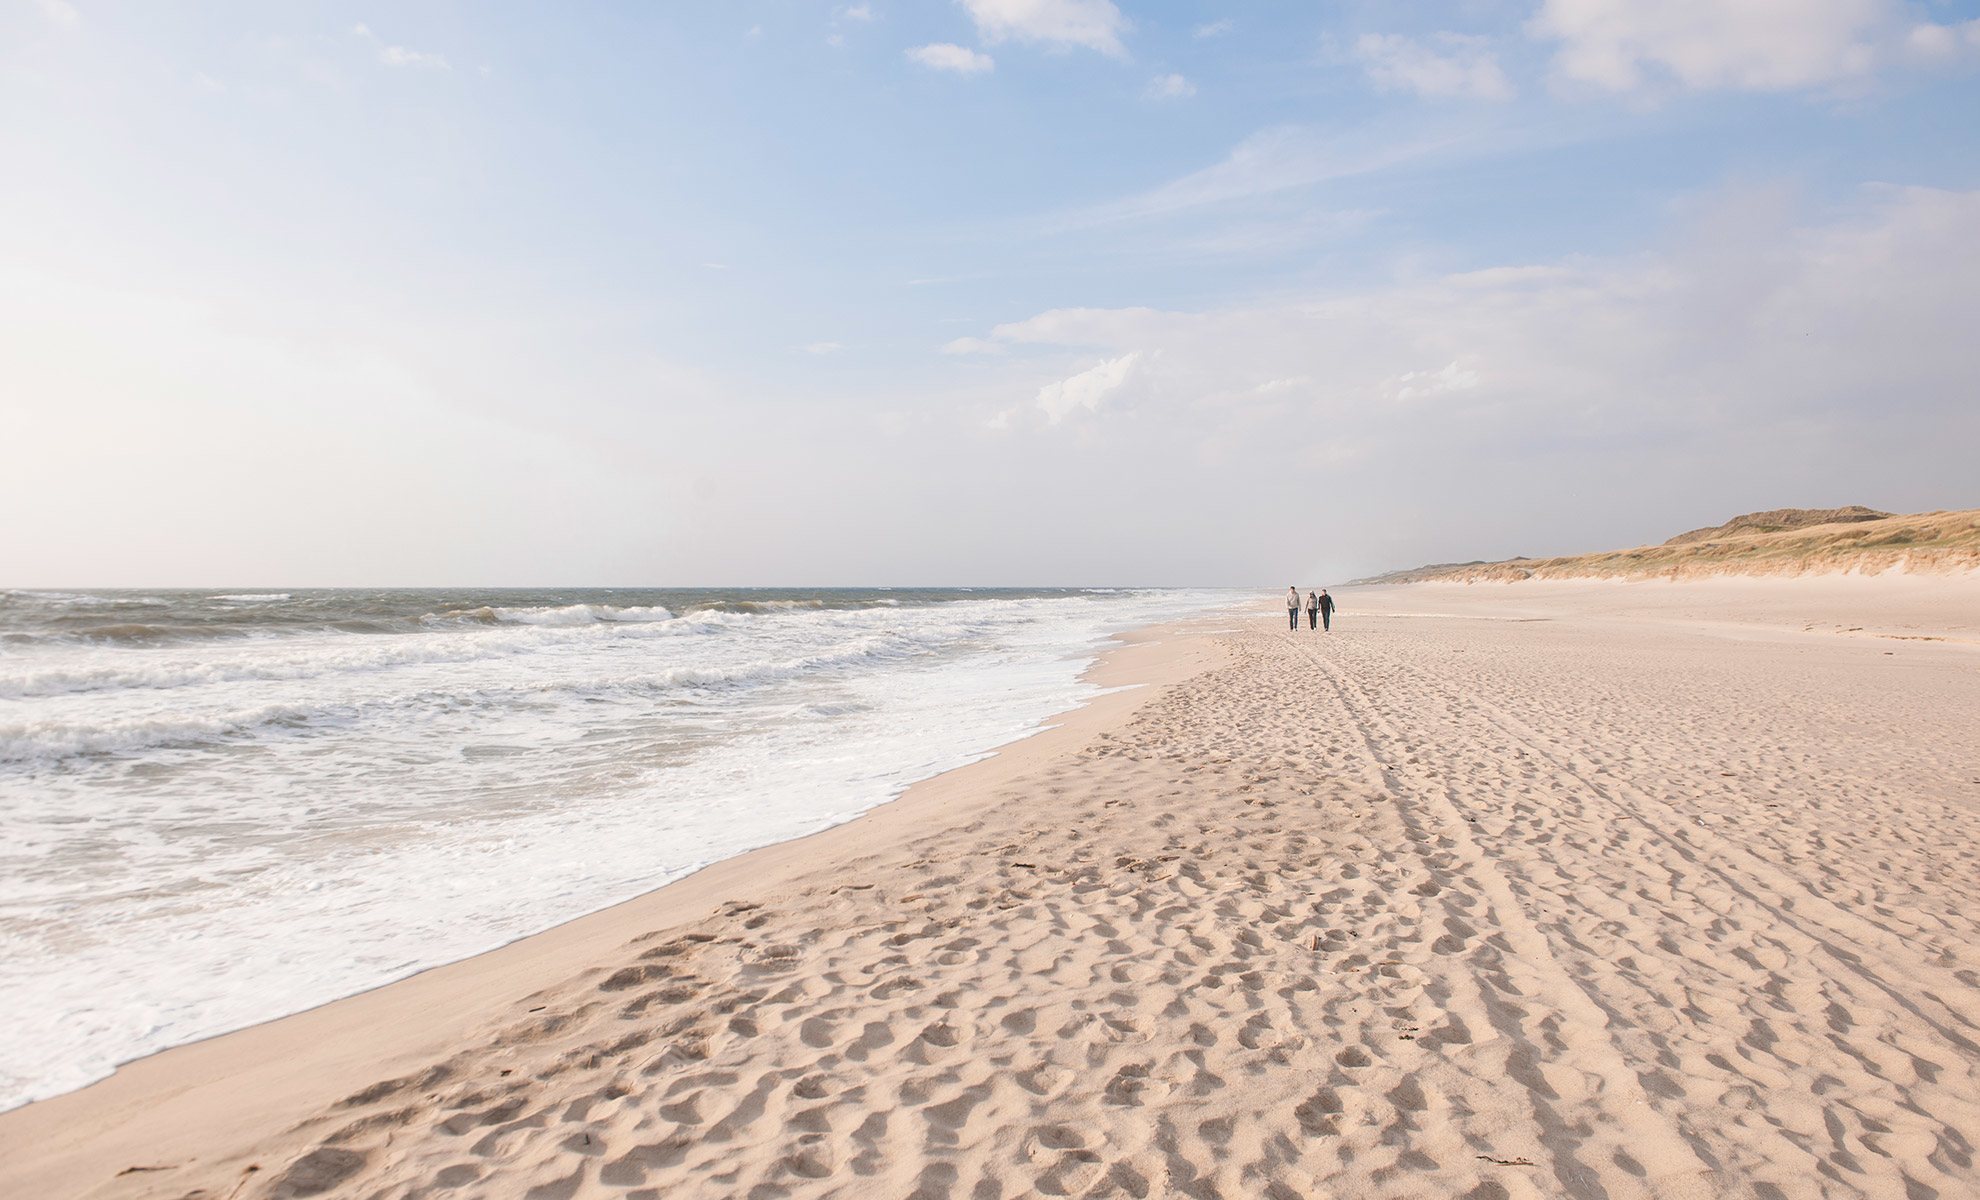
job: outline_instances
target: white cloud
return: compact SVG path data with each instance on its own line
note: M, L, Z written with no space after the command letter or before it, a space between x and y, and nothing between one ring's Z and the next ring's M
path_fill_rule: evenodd
M1391 380L1387 388L1390 398L1399 402L1427 398L1441 393L1470 390L1479 386L1484 379L1479 371L1466 367L1456 358L1439 370L1414 370L1405 372Z
M1914 27L1906 36L1907 49L1919 60L1932 63L1940 63L1980 53L1980 18L1957 25L1922 24Z
M1053 309L1021 321L999 324L992 331L992 338L1001 343L1066 346L1117 346L1141 339L1155 330L1160 321L1173 315L1144 307L1110 309L1081 307Z
M927 68L963 74L973 74L994 70L994 60L989 56L952 43L935 43L907 49L904 53L907 58Z
M1266 396L1311 386L1314 382L1311 377L1302 375L1268 380L1255 386L1251 391L1254 395Z
M417 51L398 45L389 45L379 48L378 61L386 66L424 68L440 70L451 70L450 64L443 55Z
M211 76L202 71L194 71L193 75L195 85L199 90L210 93L218 93L226 90L225 85Z
M1231 19L1225 18L1198 25L1192 31L1192 37L1199 39L1214 38L1230 32L1234 27L1234 23Z
M1505 136L1448 126L1427 132L1369 124L1337 135L1302 127L1274 127L1246 137L1223 160L1133 196L1069 213L1058 219L1062 228L1075 229L1124 221L1162 217L1286 193L1338 179L1368 174L1438 154L1473 155L1504 144Z
M1001 343L974 337L959 337L941 346L942 354L957 355L1002 354L1007 348Z
M1570 277L1572 273L1564 267L1541 265L1523 265L1486 268L1454 274L1445 278L1445 284L1454 287L1509 288L1529 284L1538 284L1559 282Z
M1085 47L1115 57L1127 56L1120 37L1129 24L1111 0L962 0L980 35L992 45L1006 40L1040 43L1053 48Z
M1485 39L1443 32L1430 45L1400 34L1366 34L1358 39L1353 50L1370 79L1382 90L1413 92L1425 96L1501 100L1510 98L1514 91Z
M449 61L440 54L417 51L403 46L391 44L379 44L376 53L377 62L392 67L408 67L441 70L452 70ZM378 36L367 24L360 22L352 28L353 36L376 43L380 42Z
M1619 92L1673 84L1687 88L1774 91L1859 84L1883 67L1915 63L1937 63L1980 52L1980 21L1948 26L1917 20L1918 10L1900 0L1664 0L1650 5L1628 0L1546 0L1527 28L1537 37L1559 42L1553 68L1562 79Z
M1068 378L1047 384L1038 391L1035 403L1049 424L1058 424L1074 415L1094 411L1126 382L1140 356L1138 352L1131 352L1116 358L1107 360Z
M1063 350L1068 376L1016 412L1058 423L1133 395L1136 421L1109 428L1173 470L1194 470L1232 482L1333 461L1366 502L1415 506L1468 522L1465 497L1483 488L1515 498L1535 522L1554 512L1556 532L1576 522L1624 521L1652 486L1716 509L1840 487L1956 507L1980 413L1971 403L1980 350L1967 328L1980 305L1980 193L1878 187L1850 218L1807 226L1770 197L1717 197L1661 249L1607 260L1577 258L1197 312L1148 309L1056 309L994 328L985 339L1030 350L1004 368L1003 396L1024 385L1030 364ZM1432 548L1401 549L1375 535L1341 552L1400 562ZM1474 554L1534 552L1534 545L1444 546ZM984 390L980 411L997 412L1009 401ZM1511 529L1500 517L1476 522L1486 534ZM1558 515L1567 495L1588 512Z
M72 30L79 28L81 24L81 15L75 7L64 0L37 0L37 6L48 23L61 29Z
M816 355L827 355L837 353L845 348L843 344L835 341L817 341L801 347L805 353Z
M1149 82L1145 91L1147 97L1155 99L1180 99L1194 96L1197 90L1194 84L1181 74L1171 73L1157 76Z

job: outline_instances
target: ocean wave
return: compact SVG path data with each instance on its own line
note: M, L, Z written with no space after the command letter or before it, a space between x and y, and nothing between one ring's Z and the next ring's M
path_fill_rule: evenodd
M0 725L0 763L50 765L71 758L208 744L272 725L297 725L323 713L292 704L271 704L249 712L201 717L141 717L105 724L47 721Z
M919 652L925 643L919 638L900 636L875 636L852 640L828 650L778 659L761 659L724 665L683 666L501 689L523 697L550 691L592 696L657 693L683 688L732 688L784 681L876 660L905 658ZM486 689L476 695L491 695Z
M125 663L121 658L112 665L52 667L0 675L0 698L22 699L104 691L155 690L233 683L308 680L409 666L461 663L525 652L533 647L488 646L458 641L438 645L410 640L403 644L357 647L282 658L200 659Z
M451 610L435 615L437 620L477 624L518 624L542 626L581 626L608 623L645 623L672 620L675 614L662 606L616 606L596 604L575 604L562 606L510 607L481 606L476 608Z
M12 602L24 602L85 607L98 607L160 604L167 602L159 597L142 595L138 596L107 595L24 589L0 589L0 597Z
M826 601L814 598L795 599L738 600L722 599L692 606L689 611L697 612L714 611L749 614L821 609L828 607Z
M401 715L467 706L502 706L556 694L599 699L650 696L682 689L729 689L775 683L881 658L895 658L914 653L922 644L919 638L878 636L855 639L820 653L723 665L692 665L572 679L531 680L481 686L422 688L395 694L343 699L315 704L277 703L195 717L147 714L100 722L45 720L0 725L0 763L44 766L76 758L232 742L275 728L296 732L328 724L344 726L371 713L388 712ZM42 680L46 684L88 682L88 680Z
M1057 597L955 597L948 603L895 596L817 597L691 597L662 604L612 603L596 600L565 604L490 603L434 609L371 607L371 598L277 592L204 594L188 598L16 592L6 594L4 638L9 645L80 646L143 648L249 641L272 642L330 634L402 636L450 630L508 628L660 632L663 636L758 620L788 621L801 618L846 621L898 613L893 619L908 624L936 611L951 629L981 613L1009 615L1079 599L1075 593ZM25 610L17 617L11 609L17 600Z
M134 626L112 633L124 647L83 660L36 664L33 659L0 664L0 699L30 699L83 693L198 688L240 683L328 679L421 666L459 664L578 650L602 640L623 638L675 640L720 635L761 618L748 614L703 609L674 618L663 608L621 608L604 615L573 612L571 606L561 610L514 610L537 619L507 620L491 611L463 610L450 620L400 632L413 635L390 638L341 637L312 628L236 651L199 653L171 644L185 640L165 626ZM866 623L843 624L829 631L821 627L802 640L837 638L864 633L928 645L947 640L959 628L953 621L938 630L903 623L877 629ZM379 633L375 626L348 632Z
M138 622L121 622L116 624L90 625L57 630L49 640L70 640L139 645L199 639L246 637L245 631L236 628Z
M217 643L266 642L294 636L330 633L393 633L418 632L418 627L409 623L375 619L292 621L255 623L206 618L196 613L190 619L170 620L85 621L74 618L49 622L40 629L9 632L5 637L14 644L45 647L96 646L126 650L143 650L173 646ZM236 605L234 612L264 611L259 605Z
M427 628L409 636L386 638L322 636L305 646L293 638L267 642L264 648L193 658L191 648L169 646L170 639L145 639L157 646L142 658L123 652L99 654L95 662L29 666L30 660L0 666L0 699L29 699L97 692L165 690L241 683L323 680L408 668L489 662L582 648L609 638L692 638L750 618L727 614L707 614L667 620L492 624L477 620L470 626Z

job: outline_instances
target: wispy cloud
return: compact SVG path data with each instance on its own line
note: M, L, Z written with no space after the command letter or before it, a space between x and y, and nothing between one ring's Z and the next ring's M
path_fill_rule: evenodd
M1546 0L1526 28L1536 38L1558 44L1552 67L1561 80L1618 92L1672 87L1758 91L1856 87L1887 66L1942 65L1950 59L1980 57L1980 20L1954 24L1918 23L1914 6L1895 0L1801 0L1785 5L1752 0L1717 0L1713 3L1648 5L1628 0Z
M974 74L994 70L994 60L989 56L953 43L934 43L907 49L904 53L907 58L927 68L961 74Z
M1980 194L1892 188L1867 191L1865 209L1843 220L1808 227L1778 208L1715 197L1664 249L1600 259L1581 256L1352 289L1297 293L1197 311L1062 308L991 329L985 339L1027 349L1004 363L975 364L970 385L1002 374L973 410L992 425L1033 431L1098 424L1096 438L1163 438L1183 468L1223 470L1234 484L1325 463L1342 489L1433 506L1462 521L1463 496L1492 485L1545 512L1565 494L1589 495L1590 511L1613 521L1642 498L1599 486L1622 471L1696 492L1730 511L1751 495L1872 477L1864 468L1887 453L1941 482L1959 452L1921 444L1917 430L1936 430L1969 446L1980 425L1969 399L1976 360L1965 317L1980 301ZM1351 553L1408 559L1386 530ZM1054 380L1041 388L1034 369L1050 361Z
M1115 57L1126 57L1126 50L1120 39L1130 24L1111 0L961 0L982 38L992 44L1008 40L1041 44L1058 49L1082 47Z
M1052 309L1021 321L1001 323L992 329L991 337L1002 343L1081 347L1086 346L1116 347L1158 339L1162 326L1178 319L1178 315L1146 307L1110 308L1075 307Z
M801 349L806 353L814 355L830 355L841 351L846 348L842 343L834 341L816 341L805 345Z
M1406 371L1383 384L1383 389L1389 398L1399 403L1432 397L1445 392L1466 391L1477 388L1485 379L1477 369L1466 365L1463 359L1455 358L1443 367L1435 370L1425 369Z
M1181 74L1169 73L1157 76L1149 82L1144 93L1150 99L1180 99L1192 97L1198 92L1194 84Z
M451 70L451 65L443 55L415 50L401 45L385 43L366 23L358 23L352 30L353 35L376 46L376 60L383 65L394 67L407 67L440 70Z
M1511 98L1514 90L1485 38L1442 32L1427 42L1397 34L1365 34L1356 41L1354 51L1370 79L1382 90L1411 92L1425 96L1502 100Z
M1918 24L1905 37L1905 49L1911 57L1924 64L1937 65L1980 56L1980 18L1953 25Z
M1197 39L1206 39L1221 36L1231 31L1236 26L1230 18L1225 18L1197 25L1192 31L1192 36Z
M1217 163L1129 197L1067 213L1053 222L1057 228L1068 230L1132 220L1156 218L1293 191L1338 179L1367 174L1447 153L1477 149L1477 138L1456 129L1413 136L1361 131L1353 136L1325 134L1309 128L1293 126L1268 129L1247 137Z
M380 49L378 56L380 62L385 65L399 67L416 67L443 70L451 70L448 60L439 54L417 51L399 45L388 45Z
M874 11L868 3L859 3L840 7L837 11L837 15L843 20L859 22L871 22L875 16Z
M82 21L79 11L66 0L37 0L36 5L48 23L60 29L71 30L80 28Z

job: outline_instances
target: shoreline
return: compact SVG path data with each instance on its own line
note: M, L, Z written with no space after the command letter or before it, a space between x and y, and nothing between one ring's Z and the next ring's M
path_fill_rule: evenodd
M1135 632L1088 676L1110 691L1047 730L833 829L734 859L601 914L337 1004L138 1062L104 1084L0 1117L0 1192L112 1200L503 1196L688 1200L1065 1196L1599 1197L1629 1200L1967 1195L1980 1185L1968 1148L1980 1133L1980 751L1967 736L1980 692L1962 636L1980 614L1976 581L1943 589L1534 587L1515 596L1406 588L1345 593L1331 634L1278 627L1273 605ZM1888 635L1859 636L1850 602L1873 600Z
M249 1144L376 1078L440 1054L460 1035L512 1007L518 997L577 974L630 938L693 922L708 909L824 869L894 831L928 821L961 821L1005 783L1124 719L1164 688L1210 666L1217 653L1193 628L1228 623L1231 612L1216 612L1118 632L1079 678L1104 690L1083 704L1046 718L1039 729L972 762L918 781L898 795L837 825L746 851L621 902L470 956L285 1016L166 1049L119 1065L109 1077L0 1113L0 1192L47 1197L78 1194L133 1167L147 1175L154 1160L195 1161L219 1139ZM259 1100L252 1120L241 1121L229 1096L251 1090Z

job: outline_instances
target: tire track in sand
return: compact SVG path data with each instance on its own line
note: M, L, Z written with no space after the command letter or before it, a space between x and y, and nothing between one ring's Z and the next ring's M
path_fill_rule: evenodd
M1735 841L1736 824L1701 835L1702 817L1586 760L1577 763L1536 727L1481 699L1481 681L1456 679L1431 656L1386 654L1362 644L1344 652L1365 673L1408 683L1400 713L1424 718L1412 742L1437 763L1395 764L1456 805L1459 798L1486 819L1472 826L1506 866L1508 880L1561 961L1619 1031L1648 1095L1704 1157L1768 1196L1952 1195L1971 1182L1972 1150L1967 1134L1980 1125L1971 1023L1951 997L1971 998L1971 989L1876 922L1848 910ZM1500 735L1492 754L1442 752L1452 728L1482 725ZM1655 764L1667 787L1671 773L1697 769L1679 761ZM1339 686L1348 670L1333 662L1328 671Z
M1504 1035L1546 1055L1532 1054L1523 1083L1541 1106L1545 1142L1555 1158L1554 1174L1570 1195L1612 1194L1601 1183L1615 1175L1591 1164L1609 1164L1642 1181L1643 1194L1658 1197L1709 1197L1720 1191L1712 1170L1675 1125L1652 1107L1633 1069L1609 1033L1610 1015L1554 953L1551 943L1529 919L1511 884L1470 832L1469 823L1440 787L1398 788L1392 776L1406 772L1412 739L1380 714L1361 685L1311 644L1298 646L1332 690L1365 752L1369 777L1389 794L1418 847L1436 847L1425 859L1435 875L1464 878L1490 906L1478 916L1488 936L1468 926L1450 933L1459 943L1478 935L1500 950L1495 961L1480 962L1480 995Z

